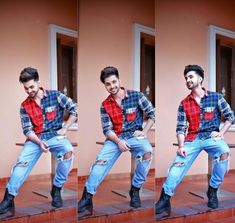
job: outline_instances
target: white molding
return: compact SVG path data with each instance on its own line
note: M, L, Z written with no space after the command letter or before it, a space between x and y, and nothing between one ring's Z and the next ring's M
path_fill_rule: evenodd
M77 38L78 36L78 35L77 31L73 30L60 26L52 24L49 24L49 64L50 70L49 74L50 88L54 90L58 90L57 77L57 59L56 34L58 33L73 37Z
M208 89L212 91L216 91L216 34L217 34L235 39L235 32L222 28L213 25L209 25L209 55L209 67L208 74L209 72L208 81Z
M133 45L133 72L132 76L133 82L133 89L139 91L140 89L140 50L141 32L144 33L154 36L155 36L155 29L139 24L135 23L133 25L133 34L134 38Z
M209 69L208 74L209 72L208 81L208 89L212 91L216 91L216 34L217 34L235 39L235 32L222 28L213 25L209 25ZM235 125L233 124L228 131L230 132L234 132L235 130ZM223 123L220 125L223 126Z

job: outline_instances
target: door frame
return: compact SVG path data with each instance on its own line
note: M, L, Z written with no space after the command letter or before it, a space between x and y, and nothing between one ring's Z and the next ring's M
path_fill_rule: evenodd
M140 91L140 69L141 65L140 60L141 40L141 33L145 33L150 35L155 36L155 29L140 24L134 23L133 26L133 34L134 38L133 45L133 74L132 72L133 88L135 90ZM156 48L155 49L156 51Z
M209 25L209 58L208 83L208 89L212 91L216 91L216 36L217 34L235 39L235 32L213 25Z
M208 89L212 91L216 91L216 34L217 34L235 39L235 32L217 26L211 25L209 25L209 58L208 83ZM235 131L235 124L234 124L230 127L229 131ZM222 123L221 125L223 125Z
M52 24L49 24L49 66L49 76L50 88L54 90L58 90L57 77L57 37L56 39L57 33L58 33L76 38L78 37L78 32L74 30L70 29L60 26Z

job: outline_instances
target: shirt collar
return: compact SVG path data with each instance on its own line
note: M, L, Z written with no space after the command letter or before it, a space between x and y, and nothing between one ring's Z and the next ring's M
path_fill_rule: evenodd
M129 97L128 90L126 88L122 87L120 88L123 89L125 93L125 98ZM111 94L108 96L108 100L111 101L115 101L115 100Z
M203 86L202 90L203 89L205 93L203 97L207 97L208 96L208 92ZM188 98L194 99L192 92L188 95Z

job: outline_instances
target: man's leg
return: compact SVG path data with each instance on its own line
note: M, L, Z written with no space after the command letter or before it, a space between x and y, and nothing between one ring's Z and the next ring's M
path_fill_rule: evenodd
M74 152L73 148L71 144L67 138L62 138L61 140L61 136L57 136L47 141L50 151L57 159L57 164L55 176L53 180L53 184L51 192L52 200L52 206L57 207L62 207L63 203L61 195L61 190L64 184L67 180L68 179L68 175L72 167L73 159L73 152Z
M186 142L184 147L186 151L186 157L184 157L177 155L172 165L169 170L167 178L163 185L162 190L162 192L159 200L156 204L155 209L156 207L156 214L160 214L163 212L170 212L171 207L170 204L170 197L174 195L174 191L177 186L182 180L186 174L196 158L202 150L200 144L201 140L197 139L192 142Z
M96 160L92 166L90 172L89 177L86 182L82 197L79 201L78 204L78 212L82 212L86 210L87 210L91 211L93 207L92 201L92 197L96 192L97 188L103 180L110 170L122 152L121 151L115 143L109 140L104 143L104 145L97 156Z
M205 150L213 159L213 166L207 194L208 198L208 207L213 208L213 209L218 208L218 204L217 191L221 183L223 182L225 174L228 169L228 162L230 150L228 146L223 139L211 138L204 141L204 146Z
M149 142L148 139L144 138L145 139L140 139L137 137L133 137L127 140L127 141L131 148L130 152L131 152L134 157L137 158L137 163L133 178L132 180L132 184L131 189L129 193L131 198L130 202L130 206L137 208L141 206L141 201L139 195L139 191L144 182L146 181L147 177L150 167L152 159L152 155L153 151L152 147Z
M40 148L37 144L34 143L29 141L30 142L26 142L16 163L12 170L11 176L9 181L7 185L5 195L3 200L0 204L0 214L6 213L8 211L14 208L14 198L18 193L18 191L21 186L30 173L40 156L41 156L42 152Z

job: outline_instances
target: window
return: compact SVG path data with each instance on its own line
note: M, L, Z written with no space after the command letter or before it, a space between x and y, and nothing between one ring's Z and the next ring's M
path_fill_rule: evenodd
M155 107L155 40L154 36L149 35L144 33L141 33L141 58L140 87L140 91L144 93L145 95L152 103Z
M216 91L222 93L227 101L230 105L233 110L235 110L235 100L234 102L235 94L235 43L235 39L220 35L217 34L216 37Z

